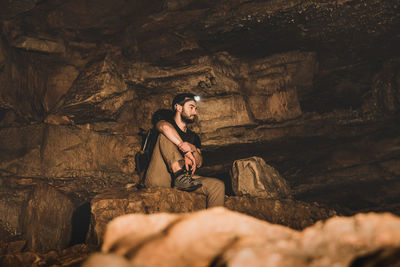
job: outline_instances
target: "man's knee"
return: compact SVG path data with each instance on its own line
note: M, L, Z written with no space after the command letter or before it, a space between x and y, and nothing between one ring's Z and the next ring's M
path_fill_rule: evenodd
M173 149L177 149L177 146L163 134L161 133L160 133L158 138L160 139L160 146L163 147L167 147Z
M158 138L159 138L159 144L160 152L164 160L167 164L170 171L174 172L180 169L181 169L184 164L183 161L183 157L179 151L178 147L172 142L164 135L161 132Z

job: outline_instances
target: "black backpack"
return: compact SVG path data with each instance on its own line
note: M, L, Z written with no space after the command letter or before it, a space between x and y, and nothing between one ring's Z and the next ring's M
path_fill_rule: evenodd
M172 123L174 113L170 110L163 109L159 109L153 114L152 119L153 128L152 128L146 132L145 130L141 129L140 135L142 136L142 147L140 151L135 155L135 159L136 171L139 176L139 182L136 188L141 188L145 187L144 183L148 167L151 160L152 154L159 135L159 131L156 128L157 123L161 120L164 120Z
M139 176L139 182L137 186L138 188L142 188L145 187L144 183L147 171L152 155L159 133L155 128L150 128L147 132L143 132L141 133L142 139L142 146L140 151L136 153L135 158L135 169L137 173Z

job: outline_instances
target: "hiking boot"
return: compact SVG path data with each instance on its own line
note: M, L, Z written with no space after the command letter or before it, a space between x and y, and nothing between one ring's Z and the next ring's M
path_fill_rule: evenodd
M174 185L175 188L184 191L193 191L202 186L202 184L201 180L197 179L193 179L190 173L185 170L175 178Z

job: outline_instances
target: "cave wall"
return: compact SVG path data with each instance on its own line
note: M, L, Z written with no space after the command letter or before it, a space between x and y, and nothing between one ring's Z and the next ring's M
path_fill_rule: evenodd
M38 184L48 184L65 194L75 208L107 188L136 182L134 155L141 148L140 129L151 128L151 115L159 108L169 108L174 94L189 91L202 96L199 106L199 119L193 127L201 136L205 150L209 148L287 139L293 137L329 136L334 138L357 136L360 130L351 127L397 118L400 107L400 13L397 1L310 1L175 1L77 1L6 1L0 2L0 182L0 210L6 215L0 222L0 231L16 236L23 234L22 215Z

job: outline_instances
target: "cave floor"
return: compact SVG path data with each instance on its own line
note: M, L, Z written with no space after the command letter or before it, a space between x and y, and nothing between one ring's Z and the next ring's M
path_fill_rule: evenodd
M392 121L350 126L348 130L352 134L345 134L346 128L330 135L308 137L293 137L275 141L246 144L239 144L216 148L204 148L203 154L205 161L203 169L198 171L203 175L218 177L225 181L227 194L233 195L229 173L234 160L255 156L261 157L270 165L276 168L281 175L288 181L295 199L307 202L316 202L324 206L335 209L340 215L351 215L361 212L390 212L400 215L400 124L396 119Z

